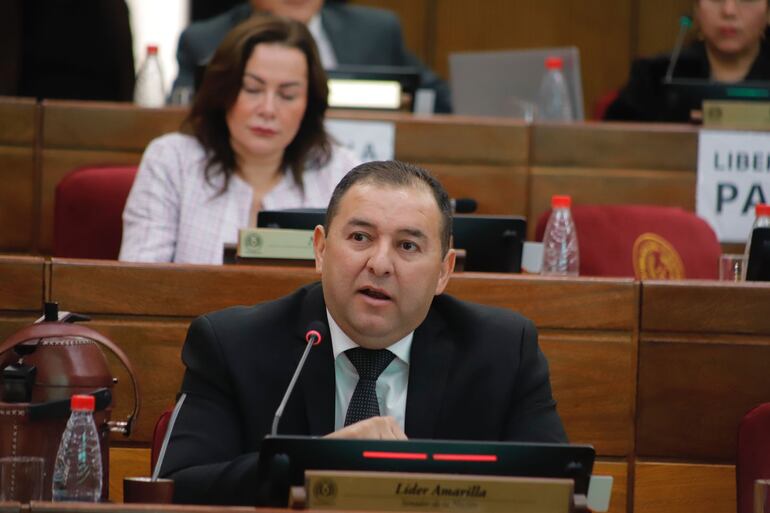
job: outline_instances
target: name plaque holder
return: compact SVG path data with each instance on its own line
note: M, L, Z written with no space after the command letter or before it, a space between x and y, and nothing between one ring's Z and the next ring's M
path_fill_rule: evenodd
M380 511L406 511L448 513L507 513L513 511L520 513L567 513L575 511L588 511L585 505L585 496L575 496L573 479L471 475L395 472L306 470L304 487L291 487L289 505L292 509Z

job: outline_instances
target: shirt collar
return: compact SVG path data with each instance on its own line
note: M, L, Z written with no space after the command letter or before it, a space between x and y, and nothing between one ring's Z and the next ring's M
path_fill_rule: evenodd
M334 357L335 361L339 355L352 348L361 346L348 337L335 321L327 308L326 312L329 326ZM414 330L404 337L387 348L390 351L399 359L408 365L410 361L410 353Z
M306 25L309 31L316 41L324 34L320 13L316 13L308 22Z

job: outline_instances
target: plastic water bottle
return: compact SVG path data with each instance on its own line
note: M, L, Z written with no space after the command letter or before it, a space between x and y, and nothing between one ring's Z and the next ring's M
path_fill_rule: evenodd
M770 228L770 204L755 204L755 219L746 244L745 249L743 265L741 270L742 278L745 281L747 277L748 264L749 254L750 256L751 241L755 228Z
M141 65L137 74L136 79L134 93L134 102L140 106L149 107L161 107L165 105L166 95L161 64L158 54L158 46L154 45L148 45L147 47L145 60Z
M564 195L554 195L551 202L552 210L544 233L543 244L543 262L540 274L547 275L570 276L577 276L579 272L579 252L577 234L570 210L571 202L571 197Z
M566 81L563 72L563 60L559 57L552 56L545 59L546 73L543 78L539 89L538 114L538 118L542 120L561 121L570 121L574 120L574 116Z
M52 483L52 500L58 501L99 502L102 492L102 464L99 435L93 417L95 398L89 395L74 395L71 399L71 414L61 439L54 467Z

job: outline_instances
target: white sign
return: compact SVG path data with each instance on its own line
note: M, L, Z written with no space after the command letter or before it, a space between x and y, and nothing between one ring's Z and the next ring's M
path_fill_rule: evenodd
M702 130L699 135L696 207L697 214L707 220L715 231L721 242L742 243L746 241L754 220L754 204L770 202L770 133Z
M326 119L325 124L327 130L338 142L352 150L362 161L390 160L394 159L395 133L395 126L394 122L375 121Z

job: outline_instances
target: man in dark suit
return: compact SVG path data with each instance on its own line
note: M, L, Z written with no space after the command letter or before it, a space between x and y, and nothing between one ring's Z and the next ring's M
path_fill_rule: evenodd
M278 433L349 438L402 439L408 438L566 442L566 437L552 397L547 362L539 347L533 323L513 311L464 302L443 294L454 266L455 252L450 248L451 210L447 193L429 173L415 166L398 162L369 162L350 171L337 186L329 203L326 225L316 227L313 243L322 283L309 285L283 298L251 307L235 307L203 316L191 323L182 355L186 370L181 391L187 394L175 425L161 474L174 478L176 502L255 504L260 443L271 427L273 416L304 349L304 334L311 321L327 323L331 335L310 353L278 428Z
M239 5L216 17L191 24L180 36L177 53L179 72L173 88L193 87L196 67L207 63L227 32L257 11L265 11L299 20L308 25L318 45L324 67L333 68L339 65L408 66L420 69L421 87L434 90L436 94L435 111L440 112L451 112L451 97L448 85L423 64L405 47L398 18L390 11L335 2L324 4L323 0L252 0Z

